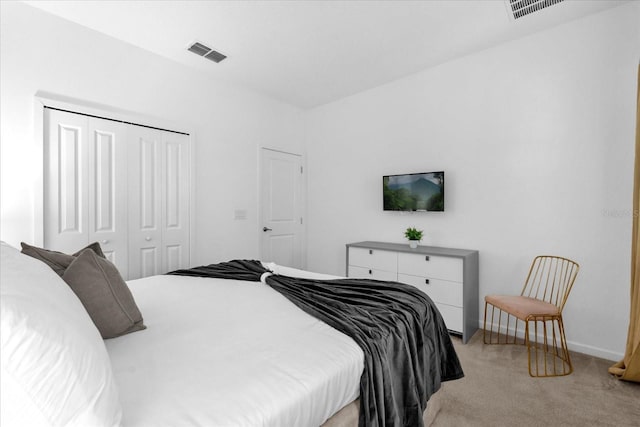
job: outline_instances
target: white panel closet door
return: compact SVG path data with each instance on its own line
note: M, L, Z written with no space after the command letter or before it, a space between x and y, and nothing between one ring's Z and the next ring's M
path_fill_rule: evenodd
M88 206L88 152L87 148L88 118L84 116L49 109L45 111L44 172L45 181L44 202L44 247L66 253L74 252L88 244L89 211Z
M132 126L129 133L129 224L129 257L130 263L129 278L134 279L162 273L162 237L161 214L161 132L140 126Z
M89 156L89 190L88 195L89 205L89 242L99 241L106 258L115 264L123 277L128 277L127 182L127 125L119 122L94 118L89 118L89 142L88 146Z
M116 265L123 277L127 277L128 270L127 201L127 168L126 125L120 123L57 110L45 109L45 173L44 246L50 249L72 253L94 241L99 241L106 256Z
M125 279L134 279L188 267L190 262L190 139L188 135L51 109L45 109L45 139L44 244L46 248L72 253L94 241L99 242L107 258L115 264Z
M134 126L130 129L129 182L129 237L130 279L165 273L172 270L188 267L190 258L189 243L189 185L189 148L189 136L175 133Z
M163 177L162 212L162 256L164 261L163 270L168 271L189 267L190 253L189 242L190 228L189 202L190 198L189 165L190 153L189 136L170 132L162 132L162 146L163 150L162 163Z

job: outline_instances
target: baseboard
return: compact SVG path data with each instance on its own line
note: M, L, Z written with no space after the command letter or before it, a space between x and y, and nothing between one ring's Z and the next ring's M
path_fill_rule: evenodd
M625 357L623 353L615 352L608 350L596 347L567 340L567 345L569 350L589 355L616 362L621 360Z
M576 352L616 362L624 358L624 353L616 352L601 348L588 345L573 341L567 340L567 345L570 351ZM520 339L524 339L524 329L518 328L516 335ZM507 328L502 324L499 329L501 334L507 334ZM508 332L511 336L514 332L514 328L509 326ZM542 337L543 336L538 335L540 342ZM518 321L521 326L523 321ZM482 323L481 321L480 328L482 328Z

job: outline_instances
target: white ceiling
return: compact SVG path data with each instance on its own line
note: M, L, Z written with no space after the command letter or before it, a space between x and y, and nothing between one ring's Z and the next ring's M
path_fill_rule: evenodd
M314 107L360 92L464 55L537 32L583 16L620 5L627 1L568 0L517 20L510 17L505 0L391 1L300 1L26 1L31 5L64 18L209 74L213 77L245 86L302 108ZM187 51L187 47L197 40L229 57L218 65Z

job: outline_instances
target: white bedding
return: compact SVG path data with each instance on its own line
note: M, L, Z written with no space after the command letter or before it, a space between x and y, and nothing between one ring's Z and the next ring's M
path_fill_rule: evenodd
M352 339L302 311L278 293L262 283L178 276L156 276L127 282L143 315L148 329L105 341L122 401L124 426L232 426L317 427L337 411L358 397L360 377L363 371L363 352Z

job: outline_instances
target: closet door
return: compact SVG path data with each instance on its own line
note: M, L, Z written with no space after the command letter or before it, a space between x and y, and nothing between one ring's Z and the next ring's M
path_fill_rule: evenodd
M162 189L161 164L162 144L160 131L138 126L131 126L129 130L129 189L128 193L129 199L129 278L134 279L163 273L162 262L162 208L161 199Z
M46 248L67 253L72 253L88 244L89 215L88 202L89 177L88 162L88 117L55 110L45 109L44 174L44 244Z
M190 254L189 244L190 226L189 210L190 184L189 180L190 136L169 132L162 132L162 147L163 151L162 162L163 179L162 210L162 256L164 263L163 268L166 272L189 267Z
M88 181L89 231L88 242L98 241L106 257L117 266L118 270L125 279L128 277L127 182L127 140L126 136L127 126L119 122L93 118L89 120L89 142L88 146L89 168Z
M189 176L190 140L188 135L156 130L132 125L129 134L130 145L129 166L129 278L134 279L188 267L190 258L189 245Z
M99 242L107 258L115 264L123 277L127 278L128 269L127 202L127 167L126 126L120 123L57 110L45 109L45 136L44 247L70 254L95 241Z

